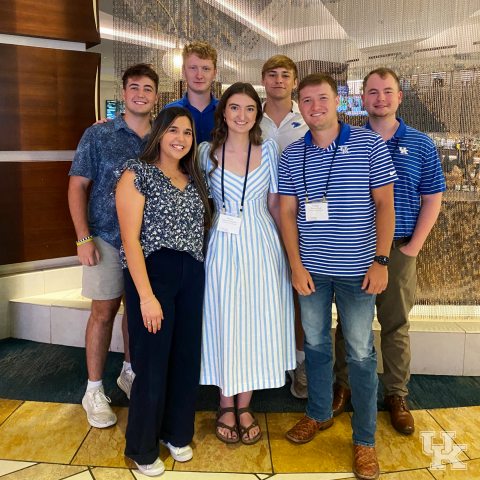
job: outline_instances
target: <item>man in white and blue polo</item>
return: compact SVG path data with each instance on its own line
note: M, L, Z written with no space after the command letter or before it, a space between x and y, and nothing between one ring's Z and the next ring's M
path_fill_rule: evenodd
M441 209L442 193L446 188L439 157L433 141L426 135L406 125L401 118L395 116L402 97L398 76L390 68L379 68L369 73L364 80L363 103L370 117L366 128L381 135L389 150L399 179L395 184L394 195L396 223L390 258L388 287L376 299L377 317L381 327L381 346L384 372L382 379L385 386L385 402L389 410L393 427L401 433L410 434L414 432L414 420L407 406L406 397L408 393L407 385L410 378L410 362L409 313L414 305L416 289L416 258L436 220ZM334 388L333 415L341 413L350 394L346 358L345 342L340 323L337 327L335 347L336 359L334 370L338 379Z
M347 343L347 354L355 413L352 418L353 439L355 456L353 469L358 478L377 478L379 471L375 448L378 379L372 327L376 295L385 289L388 281L387 263L395 225L393 183L397 178L389 151L381 137L374 132L340 123L336 118L339 99L336 83L330 76L318 73L306 76L299 84L299 108L310 130L304 137L288 146L282 154L279 170L279 192L281 196L281 211L282 233L292 269L292 282L299 295L305 339L306 370L308 381L308 403L305 416L285 436L294 443L304 443L313 439L317 431L328 428L333 424L332 401L332 371L333 361L331 335L332 299L335 295Z

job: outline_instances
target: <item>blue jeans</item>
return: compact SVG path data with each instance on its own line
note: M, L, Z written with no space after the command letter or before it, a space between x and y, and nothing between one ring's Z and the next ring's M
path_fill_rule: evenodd
M307 296L299 296L302 323L305 334L305 347L306 370L308 382L308 403L306 411L307 416L319 422L324 422L333 417L332 407L333 397L332 375L333 359L331 332L333 294L335 294L338 312L342 320L342 327L346 343L349 377L352 393L352 403L354 411L352 418L353 444L371 447L375 446L375 440L377 409L377 389L378 385L376 352L374 347L372 325L376 295L367 294L361 288L364 277L353 277L331 276L311 274L316 291Z

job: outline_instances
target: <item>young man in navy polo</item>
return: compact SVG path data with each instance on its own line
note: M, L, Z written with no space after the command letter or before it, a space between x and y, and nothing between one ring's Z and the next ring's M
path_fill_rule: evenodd
M358 478L373 479L378 477L379 471L375 448L378 378L372 326L376 296L386 288L388 280L387 262L395 226L393 183L397 178L389 151L379 135L366 129L351 127L336 120L339 97L335 81L328 75L316 73L306 76L299 84L299 108L310 130L305 136L285 149L281 158L279 170L282 233L291 266L293 287L298 291L305 338L306 369L308 381L308 403L305 416L285 436L294 443L305 443L313 439L317 431L329 428L333 423L332 400L332 374L333 360L331 335L333 294L342 319L347 346L354 411L352 419L354 451L355 455L353 469Z
M217 73L217 52L209 43L202 41L195 41L184 46L182 54L183 60L182 72L187 84L187 91L182 99L167 105L164 108L175 106L187 109L192 115L194 119L197 143L198 145L203 142L212 140L211 133L214 127L214 122L213 118L215 110L218 104L218 99L214 98L211 92L212 85Z
M439 158L435 145L428 136L406 125L401 118L396 118L396 113L402 98L398 77L391 69L379 68L369 73L364 79L362 101L370 117L366 128L380 134L389 149L399 180L395 183L394 195L396 219L394 239L391 247L388 288L376 298L377 317L381 327L381 346L384 370L383 379L386 391L385 401L390 412L392 425L399 433L410 434L414 432L414 420L406 404L407 387L410 377L410 345L408 316L414 304L416 289L416 258L437 218L441 207L442 193L446 188ZM334 415L341 413L350 394L345 344L340 323L336 333L336 361L334 370L338 380L334 388Z

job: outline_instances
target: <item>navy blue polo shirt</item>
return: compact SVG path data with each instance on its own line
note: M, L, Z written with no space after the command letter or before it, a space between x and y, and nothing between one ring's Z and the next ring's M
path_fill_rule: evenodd
M437 150L432 140L425 134L411 127L407 126L401 118L397 118L399 125L393 137L386 142L392 158L399 179L394 184L395 220L395 230L394 239L412 236L415 228L421 204L421 195L427 195L439 193L446 190L445 180ZM372 130L368 121L365 129Z
M210 104L201 112L189 103L187 92L183 98L175 102L168 104L163 108L174 107L172 106L186 108L192 115L194 120L197 145L205 141L212 141L211 133L214 127L214 112L220 100L214 98L212 94Z
M88 224L91 235L99 237L119 250L122 244L114 196L112 194L114 186L117 182L114 172L124 164L127 160L137 158L142 154L150 136L150 132L142 139L129 127L121 115L117 115L113 120L105 123L91 126L84 132L77 149L69 174L71 176L79 176L87 178L93 181L88 206Z
M364 276L372 263L376 247L375 206L370 190L395 182L397 178L391 157L384 141L378 134L359 127L354 127L340 123L343 127L340 136L338 149L334 159L335 141L326 149L314 145L310 130L305 136L289 145L282 153L279 168L279 195L297 196L299 201L299 210L297 218L301 262L309 272L321 275L348 276ZM326 190L329 220L306 222L306 193L303 174L305 157L305 180L307 187L309 201L322 200Z

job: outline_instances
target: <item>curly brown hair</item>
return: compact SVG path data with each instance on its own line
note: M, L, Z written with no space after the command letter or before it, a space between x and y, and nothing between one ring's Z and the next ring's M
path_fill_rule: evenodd
M154 82L155 86L156 92L158 92L159 80L159 76L155 71L150 64L141 63L128 67L123 74L122 79L123 85L123 89L125 89L127 85L129 78L135 78L146 77L150 79Z

